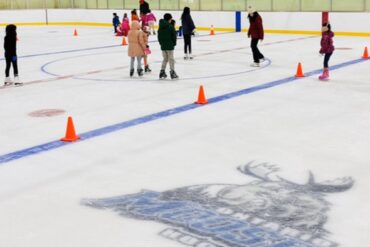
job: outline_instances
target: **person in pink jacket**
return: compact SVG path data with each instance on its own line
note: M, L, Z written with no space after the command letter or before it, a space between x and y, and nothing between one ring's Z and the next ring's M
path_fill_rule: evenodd
M148 24L149 28L149 33L154 35L156 34L154 26L157 20L155 16L151 11L151 10L148 11L150 12L146 14L146 20Z
M335 49L333 44L333 40L334 34L331 30L331 25L328 23L324 23L322 26L322 32L321 45L320 54L324 55L324 66L322 75L319 76L319 80L329 80L329 67L328 63Z
M141 63L141 61L145 54L145 50L147 45L145 34L144 32L140 30L140 25L138 21L132 21L131 29L128 34L128 56L131 57L130 72L130 74L131 78L134 74L134 69L135 57L137 61L137 72L140 77L143 75L143 71Z
M121 25L121 31L123 34L123 36L127 36L130 29L130 24L129 19L126 12L125 14L124 12L124 14Z

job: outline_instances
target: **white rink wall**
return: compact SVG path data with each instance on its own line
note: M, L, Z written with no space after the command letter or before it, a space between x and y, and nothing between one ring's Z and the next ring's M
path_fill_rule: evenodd
M316 31L320 30L321 22L321 12L261 12L264 22L264 26L266 30L285 30L308 31ZM49 24L67 24L62 22L70 22L70 24L95 23L110 25L113 12L117 12L122 19L123 13L130 14L130 10L95 10L73 9L50 9L47 11ZM330 13L330 18L333 28L337 32L357 32L366 33L370 36L370 13L340 13ZM212 25L220 30L223 29L229 29L223 31L232 31L235 27L235 12L207 12L193 11L192 15L197 27L208 28ZM0 24L15 23L22 23L41 24L46 22L46 10L4 10L0 12ZM181 15L181 11L153 11L159 19L165 12L171 12L178 24ZM242 29L248 28L248 23L245 11L242 14Z

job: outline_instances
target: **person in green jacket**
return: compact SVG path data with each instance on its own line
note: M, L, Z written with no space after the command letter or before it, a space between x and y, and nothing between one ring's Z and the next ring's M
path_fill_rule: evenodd
M167 64L168 62L170 66L170 73L171 79L175 79L179 78L175 71L174 49L176 45L177 39L176 31L174 26L170 24L172 20L172 15L168 13L166 13L163 18L159 21L158 38L161 47L163 58L163 60L161 69L159 77L161 79L166 78L167 76L165 72Z

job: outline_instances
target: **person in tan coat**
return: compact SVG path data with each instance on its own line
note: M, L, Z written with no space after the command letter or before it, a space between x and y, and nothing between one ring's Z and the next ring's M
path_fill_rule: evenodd
M131 27L131 28L128 34L128 56L131 57L130 76L132 77L134 73L134 69L135 57L137 60L137 72L139 76L143 76L143 70L141 65L141 61L144 55L145 55L145 51L147 44L146 34L140 30L140 26L139 22L135 21L133 21Z

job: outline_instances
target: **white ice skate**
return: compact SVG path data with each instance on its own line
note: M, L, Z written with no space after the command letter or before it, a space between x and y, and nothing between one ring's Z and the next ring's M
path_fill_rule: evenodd
M260 67L260 64L255 62L250 65L252 67Z
M4 81L4 86L9 86L13 84L13 83L10 77L6 77Z

